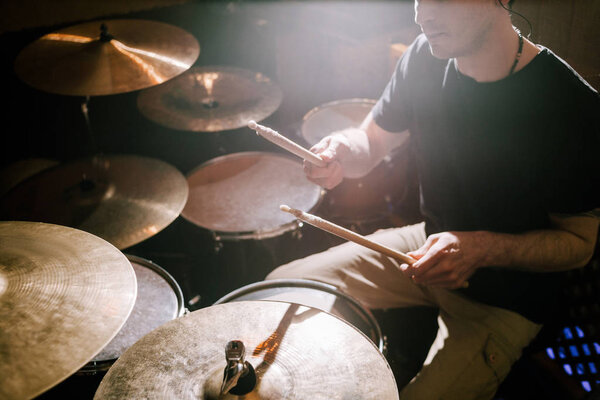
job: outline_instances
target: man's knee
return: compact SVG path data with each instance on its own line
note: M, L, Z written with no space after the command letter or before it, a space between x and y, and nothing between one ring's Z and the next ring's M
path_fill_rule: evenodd
M280 279L301 279L306 277L306 273L309 263L304 260L306 259L299 259L286 264L281 265L270 272L265 278L265 280Z
M286 265L281 265L283 266L278 267L266 275L265 280L280 279L289 279L298 278L298 276L290 276L290 274L287 268L286 267L285 269Z

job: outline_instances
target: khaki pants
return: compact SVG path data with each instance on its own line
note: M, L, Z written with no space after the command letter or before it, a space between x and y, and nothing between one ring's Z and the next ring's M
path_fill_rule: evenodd
M353 243L345 243L317 254L280 266L268 275L266 279L309 279L332 284L370 309L380 309L417 306L430 306L439 308L438 324L439 330L422 369L406 387L401 388L400 400L468 399L491 399L513 364L520 356L523 348L535 337L541 327L514 312L476 302L449 290L425 287L414 283L399 271L399 262ZM423 223L406 227L381 230L368 236L373 240L404 252L415 250L424 244L426 237Z

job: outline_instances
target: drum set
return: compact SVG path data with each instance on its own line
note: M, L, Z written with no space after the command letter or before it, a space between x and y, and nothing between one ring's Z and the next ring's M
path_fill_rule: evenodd
M329 285L305 280L268 281L250 284L232 292L211 305L191 312L185 307L183 291L168 271L147 259L123 252L127 249L159 233L180 216L199 229L211 234L215 242L269 239L300 230L302 225L294 216L278 211L281 203L306 212L318 210L352 226L393 215L404 194L400 181L397 190L378 183L397 177L403 157L393 156L363 180L350 180L329 193L305 178L300 159L275 152L245 151L221 155L201 164L186 174L160 159L130 154L105 154L99 152L63 162L39 159L23 160L0 174L0 399L31 399L74 377L94 375L101 379L93 399L153 398L256 399L328 399L332 398L393 399L399 397L395 381L385 357L385 339L373 315L358 302ZM89 97L139 91L137 103L140 113L153 122L173 129L212 133L244 127L249 120L262 121L278 109L283 94L276 83L261 73L228 66L193 67L201 48L192 35L175 26L148 20L112 20L79 24L43 36L20 51L14 66L19 78L36 89L60 95L85 97L83 110L92 142L94 138L87 113ZM305 115L298 139L312 145L329 132L358 125L375 102L368 99L346 99L314 108Z

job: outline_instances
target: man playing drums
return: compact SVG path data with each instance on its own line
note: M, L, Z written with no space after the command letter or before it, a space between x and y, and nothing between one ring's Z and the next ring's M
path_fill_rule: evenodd
M326 188L335 187L343 178L364 176L408 136L417 161L423 223L378 231L369 238L408 254L417 260L411 267L351 242L276 268L267 278L305 278L332 284L373 310L427 305L439 309L439 333L419 373L409 383L397 382L402 386L401 399L491 399L512 366L552 312L563 271L587 265L595 248L598 228L599 182L595 157L599 149L599 95L571 68L548 49L524 39L511 23L509 0L415 0L416 22L423 32L402 56L390 81L360 129L346 130L324 138L311 149L328 163L324 168L304 162L308 178Z

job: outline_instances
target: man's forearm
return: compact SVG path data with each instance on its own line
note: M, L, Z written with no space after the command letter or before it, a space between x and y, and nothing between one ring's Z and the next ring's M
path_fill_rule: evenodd
M551 218L556 229L532 231L520 234L507 234L488 232L480 232L483 248L487 249L484 264L490 266L499 266L543 272L561 271L581 267L587 264L593 254L596 244L598 228L598 219L590 216L573 216L566 218L556 216Z

